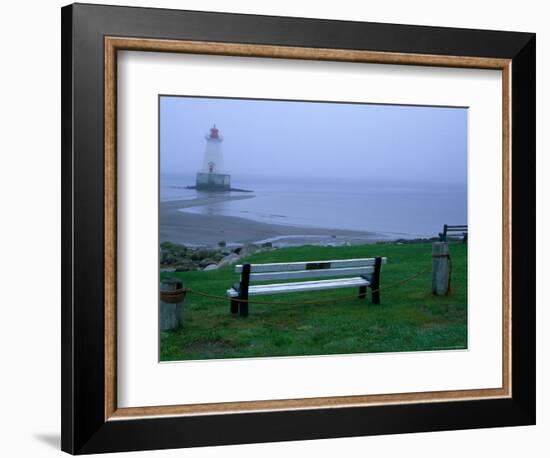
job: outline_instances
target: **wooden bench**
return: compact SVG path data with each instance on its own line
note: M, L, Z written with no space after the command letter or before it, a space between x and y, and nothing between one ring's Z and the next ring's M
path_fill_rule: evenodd
M380 303L379 285L380 279L381 265L386 262L387 258L378 257L357 259L302 262L236 265L235 272L240 274L240 281L227 290L227 294L231 301L230 311L234 314L238 313L243 317L248 316L249 309L247 300L250 296L324 290L355 287L359 289L358 298L365 298L369 286L372 291L372 301L375 305ZM293 282L281 282L287 280L308 279L306 278L316 279L307 281ZM275 281L276 283L254 285L250 284L264 281Z
M443 232L439 233L439 237L440 241L444 242L448 241L448 234L452 233L456 234L457 232L461 234L463 243L467 243L468 229L468 225L449 225L445 224L443 227Z

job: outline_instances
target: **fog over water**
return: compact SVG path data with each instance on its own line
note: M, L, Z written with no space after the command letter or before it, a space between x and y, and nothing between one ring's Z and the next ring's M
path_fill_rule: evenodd
M254 190L254 198L186 208L184 212L233 216L271 223L301 226L377 231L412 236L435 236L444 223L459 224L467 223L467 108L451 108L335 103L323 103L175 97L160 98L160 143L161 201L198 198L205 194L183 188L194 183L194 174L201 168L206 136L214 123L223 137L222 145L226 171L230 173L233 187Z
M354 178L358 179L466 184L467 162L467 109L385 105L269 101L178 97L161 97L161 171L172 173L193 173L200 168L205 144L204 137L214 122L224 138L223 147L226 167L231 174L259 176Z

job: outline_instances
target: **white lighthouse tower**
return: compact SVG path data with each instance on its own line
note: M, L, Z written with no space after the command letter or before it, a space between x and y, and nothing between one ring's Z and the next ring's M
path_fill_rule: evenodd
M196 174L196 188L200 190L210 190L217 191L230 189L230 175L225 172L222 150L221 146L223 139L219 134L219 131L215 125L210 130L210 134L205 137L206 141L206 145L204 153L202 169Z

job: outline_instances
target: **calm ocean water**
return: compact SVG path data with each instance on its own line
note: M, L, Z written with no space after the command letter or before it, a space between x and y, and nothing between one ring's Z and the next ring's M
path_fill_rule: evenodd
M253 198L185 208L184 212L233 216L262 222L298 226L344 229L380 232L399 237L435 237L444 224L467 224L467 185L445 184L394 183L371 183L336 181L301 181L297 179L268 179L256 180L232 176L232 186L253 190ZM189 200L207 196L207 193L185 189L186 185L194 184L194 176L161 175L160 200ZM233 191L230 195L248 195Z

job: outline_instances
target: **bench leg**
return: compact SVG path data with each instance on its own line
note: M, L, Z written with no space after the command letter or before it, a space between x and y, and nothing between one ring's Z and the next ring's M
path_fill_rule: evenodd
M241 317L247 317L249 312L248 308L249 286L250 274L251 268L250 264L244 264L243 269L241 275L241 280L239 290L239 298L246 301L239 301L239 313Z
M372 293L372 304L380 304L380 295L379 291L380 285L380 280L381 264L382 260L381 257L375 257L375 268L372 276L370 285Z
M238 313L239 303L237 300L233 299L231 299L230 302L230 313L232 314L236 314Z
M361 299L365 299L367 294L367 287L365 286L360 286L359 289L358 298Z

